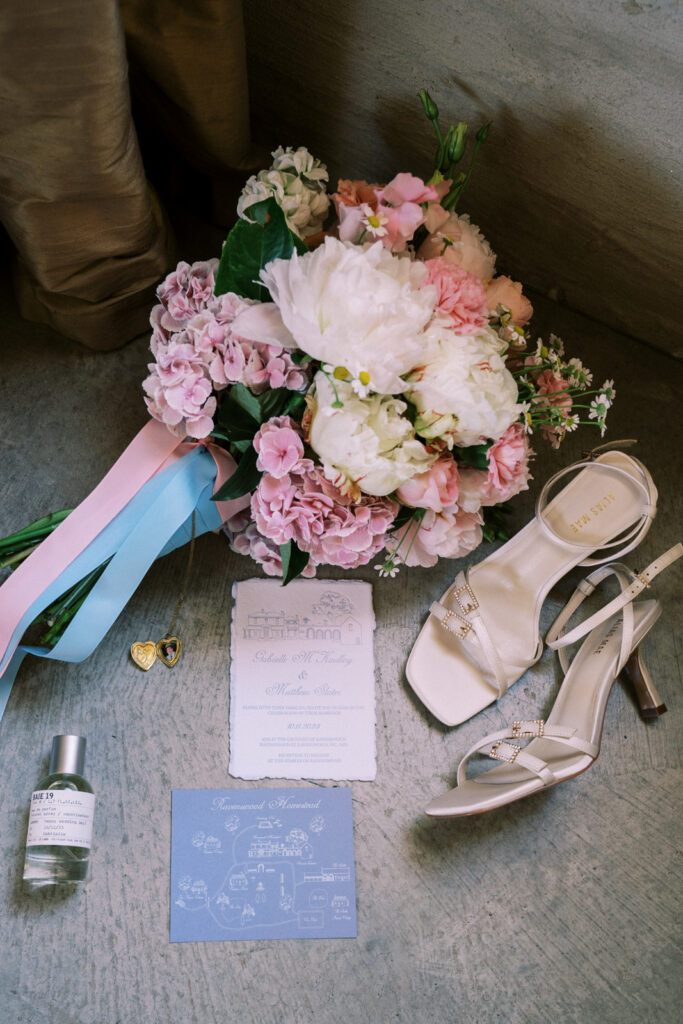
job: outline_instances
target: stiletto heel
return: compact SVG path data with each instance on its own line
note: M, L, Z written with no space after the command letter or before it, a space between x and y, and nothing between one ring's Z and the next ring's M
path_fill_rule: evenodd
M614 682L625 667L635 688L644 719L656 718L666 709L638 652L639 645L658 619L662 608L655 600L634 601L657 575L683 555L683 545L679 543L637 574L619 562L598 568L581 583L547 635L548 646L557 650L565 677L548 720L516 720L512 726L485 737L466 753L458 769L456 788L430 802L425 813L437 817L463 816L494 809L577 776L592 765L599 753L606 707ZM607 577L616 576L622 593L579 625L567 631L567 623L582 601ZM466 763L475 754L484 754L499 764L471 779L466 778ZM569 665L565 649L580 639L584 641ZM525 747L519 743L530 739Z
M640 649L636 648L631 655L622 672L630 682L634 690L639 707L641 716L646 721L651 721L656 719L667 711L667 707L660 697L641 654Z

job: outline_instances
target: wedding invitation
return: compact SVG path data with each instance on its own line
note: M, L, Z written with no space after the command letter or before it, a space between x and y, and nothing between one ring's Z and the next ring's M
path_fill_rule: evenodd
M351 792L349 788L304 787L283 789L183 790L172 792L171 906L169 939L173 942L252 939L356 937L357 930Z
M376 773L374 659L373 650L374 620L371 585L360 581L296 580L283 587L279 580L256 579L235 583L231 638L230 775L246 779L277 778L302 779L373 780Z

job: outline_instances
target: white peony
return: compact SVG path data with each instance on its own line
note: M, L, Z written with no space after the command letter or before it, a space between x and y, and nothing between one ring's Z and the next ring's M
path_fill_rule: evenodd
M436 320L428 332L430 340L423 363L411 372L405 394L418 410L415 426L416 432L426 439L442 439L450 449L455 445L464 447L478 444L487 439L498 439L521 413L516 382L505 365L502 355L506 347L495 331L487 327L473 334L458 334Z
M272 153L274 160L270 169L261 171L247 180L237 204L238 215L246 220L250 219L245 212L250 206L273 197L283 211L290 229L302 239L320 231L330 206L330 201L325 191L328 174L326 167L303 147L293 151L289 146L285 151L280 147Z
M377 496L387 495L418 473L423 472L435 458L416 437L411 423L404 415L406 403L389 395L374 394L366 398L357 397L349 383L338 381L331 382L323 372L317 372L311 408L310 445L321 459L326 477L342 490L354 493L354 485L364 493ZM335 402L342 402L341 407L334 407Z
M391 254L379 241L365 248L328 237L322 245L312 252L286 260L274 260L261 271L261 277L279 308L285 324L303 351L325 363L346 368L352 377L359 378L374 391L390 394L406 390L400 376L416 365L424 348L425 339L422 333L432 315L437 293L432 285L421 287L427 273L424 264Z

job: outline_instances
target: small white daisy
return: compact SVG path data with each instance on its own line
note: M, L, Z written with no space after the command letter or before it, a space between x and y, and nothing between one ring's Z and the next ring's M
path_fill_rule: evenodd
M387 229L385 226L389 219L387 214L383 211L379 209L375 211L369 204L362 204L361 208L363 216L361 221L366 232L375 239L384 237L387 233Z

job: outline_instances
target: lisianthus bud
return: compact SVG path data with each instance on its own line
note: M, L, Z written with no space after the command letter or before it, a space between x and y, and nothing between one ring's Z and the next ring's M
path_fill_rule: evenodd
M459 122L458 125L449 132L450 138L446 148L446 160L451 166L458 162L463 156L465 148L465 138L467 130L467 126L466 122Z
M426 89L421 89L419 94L421 99L426 116L431 121L435 121L439 115L438 107L429 94Z

